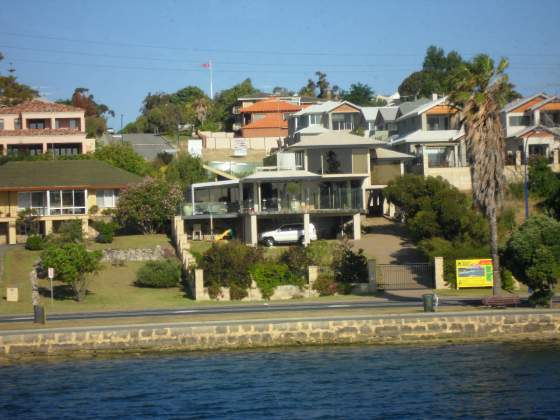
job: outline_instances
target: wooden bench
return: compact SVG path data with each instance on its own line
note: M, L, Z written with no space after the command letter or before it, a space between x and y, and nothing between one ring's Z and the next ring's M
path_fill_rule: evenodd
M482 299L482 305L495 308L504 308L508 306L516 306L520 304L520 296L511 294L509 295L501 295L486 297Z

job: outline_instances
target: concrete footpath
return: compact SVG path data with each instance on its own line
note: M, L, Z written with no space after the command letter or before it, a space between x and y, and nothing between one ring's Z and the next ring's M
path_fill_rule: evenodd
M92 355L103 353L180 351L253 348L279 346L343 344L406 344L437 342L507 340L560 340L560 310L517 309L459 312L355 316L311 317L291 319L242 320L109 326L61 328L34 330L17 330L0 332L0 358L6 359L45 356L69 356Z

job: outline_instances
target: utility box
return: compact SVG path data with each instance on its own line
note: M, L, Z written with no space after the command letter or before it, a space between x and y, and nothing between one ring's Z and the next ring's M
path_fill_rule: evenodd
M6 298L7 302L18 302L19 298L19 293L18 288L12 287L8 287L6 290Z

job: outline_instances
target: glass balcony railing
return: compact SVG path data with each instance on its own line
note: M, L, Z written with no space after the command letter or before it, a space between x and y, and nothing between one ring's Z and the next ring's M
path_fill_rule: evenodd
M194 208L191 203L184 204L182 208L182 216L188 216L210 214L216 215L232 213L236 213L239 212L239 203L217 202L203 202L201 203L195 203Z

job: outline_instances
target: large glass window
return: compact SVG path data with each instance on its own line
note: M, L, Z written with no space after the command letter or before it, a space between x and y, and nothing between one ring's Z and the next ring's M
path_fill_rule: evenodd
M313 125L321 125L322 123L322 114L312 114L308 117L310 117L310 124Z
M513 127L527 126L527 125L531 124L531 118L527 115L511 115L509 118L509 125Z
M21 120L18 118L14 120L14 128L17 129L21 129Z
M431 116L427 116L427 120L428 130L432 131L433 130L448 130L450 126L450 117L447 115L435 115Z
M35 192L22 192L18 193L18 211L29 209L33 210L35 214L39 215L43 215L46 213L45 198L45 193L41 191L37 191Z
M27 121L28 125L28 128L31 129L43 129L46 127L45 120L41 120L31 119Z
M96 205L100 208L115 208L118 200L118 190L96 190Z
M354 130L354 114L348 113L331 113L332 123L332 130Z
M512 126L526 126L530 125L530 116L510 116L509 119L509 125Z
M4 128L4 120L2 119L0 119L0 130L3 130Z
M85 190L57 190L49 192L49 198L50 200L49 207L51 215L68 214L86 214L86 207Z
M454 151L453 147L431 147L427 148L428 162L428 167L436 168L441 167L455 167Z

